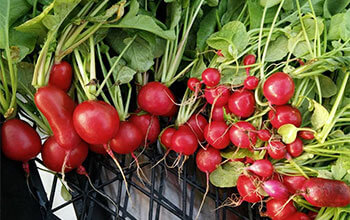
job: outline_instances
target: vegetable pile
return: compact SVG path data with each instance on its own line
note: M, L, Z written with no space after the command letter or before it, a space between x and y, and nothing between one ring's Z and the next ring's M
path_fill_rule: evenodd
M76 173L89 177L83 165L89 151L110 157L122 174L127 185L123 170L118 161L118 155L131 155L141 181L148 181L138 162L139 156L158 142L164 147L164 156L159 162L171 168L177 168L180 176L184 164L190 158L195 159L198 169L206 174L207 181L201 207L209 190L209 184L222 188L237 187L237 193L232 194L223 205L238 206L243 202L257 203L263 215L275 220L314 219L350 219L350 213L350 82L350 1L312 0L164 0L150 1L132 0L128 1L88 0L0 0L0 62L1 72L0 111L5 120L1 127L2 153L10 159L22 162L26 174L30 175L28 161L40 154L48 172L61 173L64 185L64 174L76 169ZM98 192L115 204L109 197ZM173 161L169 155L176 155Z

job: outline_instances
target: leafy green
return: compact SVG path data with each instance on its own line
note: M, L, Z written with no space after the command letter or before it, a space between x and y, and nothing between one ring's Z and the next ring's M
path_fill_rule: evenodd
M237 180L239 176L242 172L244 167L244 164L240 162L229 162L222 165L221 165L215 170L210 174L210 182L215 186L223 188L233 187L237 185Z
M249 157L255 160L262 159L264 155L259 153L260 152L253 152L248 149L242 148L238 148L240 149L230 147L220 152L222 157L226 158L227 159L239 159L247 157Z
M250 29L257 28L259 28L260 27L263 14L264 8L260 5L259 0L247 0L248 6L249 15L250 23ZM271 23L275 15L278 6L273 7L268 9L267 10L264 21L265 24L270 23Z
M324 7L324 15L327 17L329 17L343 11L349 4L350 2L350 0L335 0L337 1L331 0L325 0Z
M283 35L280 35L277 39L271 42L267 50L267 51L265 59L267 62L271 62L278 61L284 58L288 53L288 38Z
M313 100L312 99L314 111L311 117L311 123L314 129L317 130L323 127L325 124L329 116L329 113L326 108L317 102Z
M287 144L290 144L295 141L296 137L297 137L298 129L292 124L284 124L286 125L282 125L278 130L278 135L279 133L282 137L282 141Z
M61 189L61 194L62 198L66 201L68 201L72 199L72 196L69 191L65 186L63 183Z
M350 10L349 10L345 13L340 13L333 16L332 16L329 29L328 35L328 39L331 40L338 40L339 38L343 40L344 41L348 40L350 37L350 21L349 23L350 17Z
M276 5L277 5L282 1L280 0L260 0L260 5L264 7L270 8Z
M322 96L322 97L327 98L329 98L337 94L337 87L333 80L328 77L324 75L319 75L321 76L318 76L320 83L321 90Z
M204 17L199 26L199 29L197 33L197 48L201 51L203 51L205 49L206 45L206 41L209 37L215 30L216 24L216 9L211 9L205 17Z

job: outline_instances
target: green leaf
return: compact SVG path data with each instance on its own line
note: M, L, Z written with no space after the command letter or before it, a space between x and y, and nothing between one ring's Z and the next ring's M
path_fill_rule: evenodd
M239 69L238 72L234 69L224 69L221 73L221 79L220 83L222 84L239 85L243 83L247 76L245 70L243 69Z
M305 15L307 16L303 16L302 20L304 24L306 34L309 40L313 40L317 37L321 35L323 33L324 27L323 19L318 17L317 16L316 22L317 20L317 26L313 17L310 16L312 15ZM300 24L298 25L297 25L292 29L295 34L296 36L297 34L303 32L302 25ZM299 41L306 40L303 33L302 33Z
M238 177L242 173L244 166L244 164L240 162L229 162L222 165L220 166L210 174L210 181L213 185L217 187L224 188L232 187L236 186Z
M230 147L220 152L221 156L227 159L241 159L247 157L249 157L255 160L262 159L264 155L259 153L260 152L253 152L248 149L242 148L238 148L240 149Z
M331 172L327 170L319 170L318 172L318 176L317 176L318 178L333 179L333 176Z
M32 93L33 95L35 92L35 88L31 85L34 69L34 64L26 62L21 62L17 64L18 83L18 91L19 91L23 94L27 94L28 92L26 91L30 90Z
M216 7L218 5L219 1L220 0L206 0L206 2L208 5L208 6L212 7Z
M349 4L350 2L350 0L335 0L337 1L331 0L325 0L324 7L324 15L325 13L326 17L329 17L343 11Z
M178 24L181 19L182 10L181 5L181 4L176 1L175 1L167 6L167 11L169 27L170 29L174 29Z
M131 82L131 81L136 73L136 71L125 65L127 63L123 60L120 60L120 61L116 67L113 71L114 82L119 85L124 84ZM111 63L114 63L117 59L119 57L115 57L111 58Z
M267 51L265 59L268 62L273 62L278 61L284 58L288 53L288 38L283 35L281 35L275 40L271 42L267 50Z
M271 8L272 7L279 4L281 1L282 0L260 0L260 5L263 7Z
M202 73L207 67L204 61L203 62L203 57L201 56L196 63L191 70L190 75L190 77L194 77L200 79L201 79L201 75Z
M278 130L278 135L279 133L282 137L282 141L287 144L294 142L297 136L298 128L296 127L292 124L284 124L286 125L282 125Z
M310 53L308 45L306 41L300 41L300 37L296 36L297 37L293 37L288 40L288 48L289 52L293 52L292 53L295 57L300 58L307 59L307 60L312 58L311 54ZM311 48L313 48L313 41L311 41L310 44L311 44Z
M198 51L202 51L205 49L206 45L206 41L209 37L215 30L216 24L216 9L211 9L208 13L203 19L200 23L198 32L197 33L197 48L200 50Z
M327 120L329 116L329 113L326 108L321 105L315 101L313 99L314 111L311 117L311 123L314 129L317 130L323 127Z
M322 96L322 97L327 98L329 98L337 94L337 87L333 80L328 77L324 75L319 75L321 76L318 76L320 83L321 90Z
M343 40L344 41L348 40L350 37L350 21L349 23L350 17L350 10L349 10L345 13L340 13L333 16L332 16L329 29L328 36L327 36L329 40L338 40L339 38Z
M248 0L248 7L250 22L250 29L259 28L260 28L264 7L261 6L259 2L259 0ZM266 16L265 14L264 24L272 23L274 17L277 11L277 7L279 6L277 6L267 9Z
M68 190L63 183L61 189L61 194L62 198L66 201L70 201L72 198L72 196Z
M224 56L227 57L236 57L238 53L238 52L242 52L247 46L249 41L249 36L247 32L244 24L238 21L232 21L223 26L221 30L211 35L207 41L207 44L211 47L217 50L221 50Z

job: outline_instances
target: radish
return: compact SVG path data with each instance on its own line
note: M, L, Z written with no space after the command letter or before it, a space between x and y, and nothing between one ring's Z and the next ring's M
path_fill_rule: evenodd
M293 157L297 157L301 155L303 152L303 143L301 139L300 138L296 138L295 141L290 144L288 144L286 145L288 153Z
M196 78L192 77L193 78L189 78L187 82L187 86L191 91L195 92L199 90L201 86L199 85L201 85L200 81Z
M3 154L7 157L12 160L20 161L26 163L31 159L37 156L40 152L42 147L40 138L36 131L27 123L24 121L15 118L5 121L1 128L1 147Z
M188 126L183 126L178 127L180 128L172 135L171 144L171 149L178 153L180 157L181 156L183 155L188 156L194 154L198 146L197 138L196 136Z
M214 87L218 85L220 81L221 77L221 75L219 71L217 69L213 68L206 68L202 73L202 79L204 84L208 87Z
M129 118L129 122L133 123L141 132L143 136L143 142L145 145L154 143L157 139L160 132L160 125L158 117L153 115L148 114L144 114L138 115L139 114L134 114Z
M215 105L211 113L211 119L214 121L222 121L223 123L224 119L224 109L227 114L231 113L230 112L227 105L224 106L220 107L217 107Z
M275 180L268 180L263 183L262 187L268 195L276 199L288 199L289 195L290 195L287 188L284 184L279 181Z
M260 176L261 177L266 177L264 178L271 177L274 171L273 165L272 164L269 160L265 159L261 159L263 160L258 160L254 161L252 165L247 168L247 169L255 174Z
M267 141L270 140L271 136L270 130L269 132L267 129L262 129L258 131L257 130L257 135L259 139L263 141Z
M222 149L226 148L229 144L230 142L230 138L228 133L228 129L229 129L225 122L223 122L213 121L206 126L204 130L204 136L207 142L212 146L217 149Z
M254 64L256 62L256 58L253 54L249 54L245 56L243 60L243 64L246 66ZM246 67L245 69L248 76L249 76L250 68L252 67Z
M252 176L247 176L243 174L241 174L238 179L237 182L237 189L243 201L246 201L251 203L255 203L261 201L263 198L263 196L259 193L257 188L255 182L257 182L257 178Z
M174 107L176 110L175 101L175 97L169 88L168 88L163 84L159 82L150 82L143 86L139 92L137 99L138 104L140 108L154 115L163 116L169 116L169 114L173 114L174 112Z
M232 126L229 131L229 136L231 141L236 147L252 149L252 148L256 143L257 140L254 126L248 122L244 121L240 121L232 125Z
M143 139L143 135L142 133L137 126L132 123L127 121L124 121L120 123L120 124L118 132L110 142L110 146L113 151L119 154L130 154L134 152L141 144Z
M311 220L311 218L307 215L305 213L299 212L297 212L292 215L288 217L288 220Z
M316 218L318 214L317 212L309 211L307 214L311 220L317 219Z
M171 142L173 134L176 132L176 129L171 127L169 127L165 129L161 132L160 137L160 141L162 145L168 149L171 149Z
M89 144L89 150L97 154L101 154L104 155L108 152L106 152L103 145L101 144Z
M62 61L62 62L54 64L52 67L50 74L49 81L49 85L55 86L66 92L70 88L72 79L72 69L71 65L67 62L66 61Z
M294 194L299 190L301 189L304 183L307 179L303 176L283 176L283 184L287 187L288 191L292 194Z
M285 158L287 151L286 152L286 147L282 142L278 141L271 141L268 145L267 147L269 156L274 159L281 159Z
M57 142L54 137L50 136L45 142L41 153L44 165L51 170L57 172L68 172L80 166L86 158L88 154L88 147L85 142L81 142L70 150L66 150L60 146Z
M195 219L198 219L199 214L202 207L204 203L206 196L209 191L209 174L215 170L221 163L222 161L222 157L219 150L216 149L212 147L208 146L206 150L201 148L198 152L196 156L196 164L199 170L200 170L206 174L206 190L203 196L203 198L196 217Z
M119 125L119 118L118 113L114 107L107 103L102 101L90 101L92 100L83 102L77 106L74 112L73 117L74 127L77 132L81 138L85 141L90 144L106 144L115 136L118 131Z
M250 116L254 113L255 107L255 99L253 93L247 90L242 89L244 90L239 90L234 92L230 97L228 101L228 105L230 112L231 112L237 116L242 118L246 118Z
M350 204L350 187L343 182L338 180L334 180L319 178L312 178L305 181L301 189L301 193L308 202L312 205L318 207L342 207L346 206Z
M206 127L208 123L205 117L201 114L193 114L189 119L186 124L193 132L196 136L199 141L202 142L205 140L203 132L204 132L204 128Z
M298 136L305 140L312 140L316 137L314 137L314 133L310 131L308 131L302 130L304 131L299 131L298 134Z
M289 219L287 218L291 216L298 211L296 209L294 206L292 201L287 202L289 201L286 199L270 199L266 204L266 212L267 216L268 216L274 220L284 220Z
M265 82L263 86L263 93L264 95L271 105L283 105L287 103L292 97L294 93L295 87L293 80L288 74L282 72L278 72L269 76Z
M283 125L288 124L292 124L296 126L296 127L300 127L302 120L301 114L299 110L289 105L284 105L280 106L277 106L273 109L269 111L268 116L269 119L273 127L277 129Z
M256 89L259 83L259 79L257 77L253 76L248 76L244 81L244 89L251 90L252 90Z
M223 85L219 85L218 87L214 88L206 88L205 91L205 97L208 103L213 105L216 107L220 107L225 106L228 102L230 96L230 92L228 88L227 87Z

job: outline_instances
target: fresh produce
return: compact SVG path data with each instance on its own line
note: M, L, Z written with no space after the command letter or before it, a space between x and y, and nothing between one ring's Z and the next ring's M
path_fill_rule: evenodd
M64 91L68 91L69 87L70 89L72 78L72 69L71 65L68 62L64 61L59 62L61 63L57 63L53 65L50 74L49 81L49 85L55 86L63 90Z

